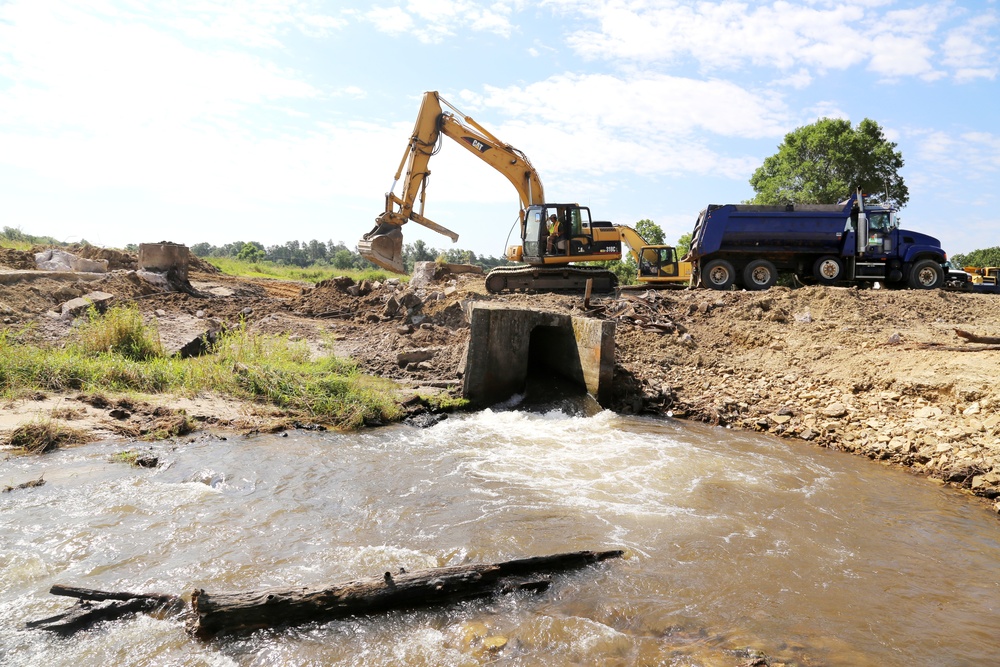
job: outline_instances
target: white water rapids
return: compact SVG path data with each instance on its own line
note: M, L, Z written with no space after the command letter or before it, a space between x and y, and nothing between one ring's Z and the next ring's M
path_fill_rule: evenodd
M397 426L356 434L292 432L287 436L208 438L154 445L162 466L145 470L110 461L123 444L95 443L39 457L10 457L0 462L0 487L44 477L45 486L0 494L0 663L7 665L704 665L737 665L754 649L789 665L987 665L1000 657L1000 521L985 507L926 480L807 444L670 421L623 417L605 411L589 416L556 410L489 412L453 417L427 430ZM141 616L105 624L68 639L24 628L24 622L64 611L74 601L47 594L54 582L97 589L186 594L197 587L216 592L276 586L320 586L393 570L500 560L575 550L625 548L626 558L554 577L551 590L439 608L273 630L203 643L188 637L178 619ZM473 635L484 632L507 640L498 652L487 652Z

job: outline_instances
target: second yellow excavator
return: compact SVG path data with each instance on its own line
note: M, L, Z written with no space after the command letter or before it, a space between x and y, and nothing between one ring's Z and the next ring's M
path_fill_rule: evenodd
M361 255L387 270L404 274L402 225L411 220L457 241L458 234L426 218L423 213L431 157L439 150L442 135L449 137L504 175L514 186L520 198L519 216L521 245L507 247L506 259L527 265L496 267L485 277L488 291L496 293L513 290L576 290L584 288L588 279L593 280L593 290L609 291L617 285L617 276L604 268L579 266L575 262L618 260L622 257L623 232L610 222L592 221L588 207L571 204L546 203L540 178L525 153L502 141L442 98L433 90L424 94L412 135L385 200L385 211L376 217L376 226L357 244ZM661 259L656 259L657 269L642 276L643 259L668 258L673 250L670 246L647 246L638 234L629 229L632 237L625 237L640 266L640 281L651 284L677 282L677 267L660 270ZM406 167L400 196L393 192Z

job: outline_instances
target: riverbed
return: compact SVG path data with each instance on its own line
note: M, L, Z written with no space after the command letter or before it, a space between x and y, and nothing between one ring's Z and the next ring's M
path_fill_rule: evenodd
M487 411L450 418L426 430L400 425L354 434L304 432L244 437L207 436L153 446L161 466L147 470L112 461L124 444L110 441L0 462L0 485L11 485L44 476L44 486L0 494L0 661L8 665L286 665L472 665L490 662L513 665L738 665L758 654L789 665L984 665L1000 656L1000 523L982 505L917 476L800 442L688 423L623 416L571 404L542 408ZM243 591L272 586L320 586L393 570L493 561L574 550L625 548L627 557L554 578L552 589L441 608L272 630L200 643L187 635L179 618L136 617L103 625L68 640L24 628L24 622L58 613L73 601L47 594L54 582L99 589L189 594L191 590Z

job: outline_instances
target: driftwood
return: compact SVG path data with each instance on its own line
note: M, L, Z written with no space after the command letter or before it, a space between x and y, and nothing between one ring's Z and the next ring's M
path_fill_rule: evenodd
M205 639L221 633L232 633L282 625L316 621L325 621L359 615L449 603L521 590L540 591L547 589L551 581L523 579L541 572L551 572L577 568L611 558L622 557L623 551L585 551L522 559L490 564L476 564L428 569L412 572L386 573L380 577L370 577L322 589L274 589L255 592L211 594L199 589L191 595L194 618L191 629L196 636Z
M163 594L147 594L124 592L112 592L73 587L57 584L50 588L51 594L78 598L78 604L64 612L51 617L26 623L26 627L33 629L43 629L63 635L68 635L88 628L101 621L115 620L124 616L136 613L175 612L182 610L185 604L179 597Z
M958 329L954 329L955 333L957 336L970 342L991 345L1000 345L1000 337L994 337L980 336Z
M976 343L980 345L976 346L964 345L950 345L939 343L915 343L906 347L920 349L931 349L958 352L967 352L996 351L1000 350L1000 337L993 337L981 336L959 329L954 329L956 335L970 343Z
M544 591L551 585L550 580L536 577L540 574L574 569L624 555L622 550L572 552L486 564L476 564L426 569L412 572L400 571L338 584L327 588L272 589L241 593L209 593L199 588L192 593L189 629L197 637L205 639L218 635L307 622L335 620L352 616L438 605L518 591ZM180 596L102 591L55 584L50 590L51 594L78 598L78 604L64 613L27 623L27 628L42 629L66 635L88 628L101 621L114 620L133 613L182 613L186 606Z
M8 493L17 490L38 487L45 484L43 477L39 477L37 480L33 480L12 486L4 486L2 493Z

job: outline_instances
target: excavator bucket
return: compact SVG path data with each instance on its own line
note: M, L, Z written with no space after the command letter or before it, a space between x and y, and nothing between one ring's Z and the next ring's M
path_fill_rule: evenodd
M398 225L384 223L378 225L370 232L364 235L362 239L358 244L358 250L361 255L379 266L390 271L401 274L406 273L402 255L403 243L403 235Z

